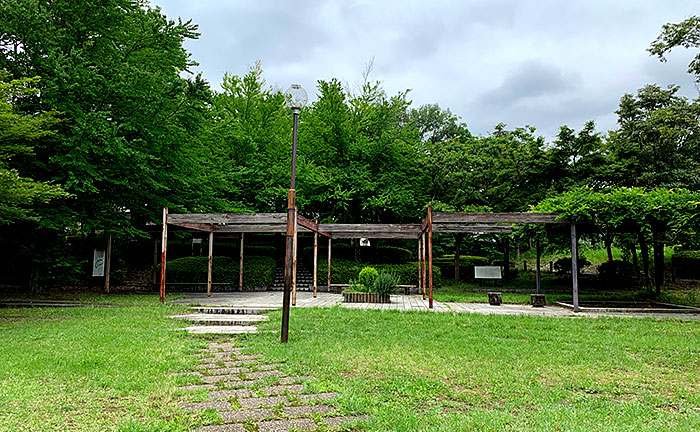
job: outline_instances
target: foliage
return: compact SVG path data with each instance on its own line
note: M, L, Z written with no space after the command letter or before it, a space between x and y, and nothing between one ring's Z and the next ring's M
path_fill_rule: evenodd
M689 278L700 279L700 251L696 250L686 250L682 251L674 252L672 259L673 268L679 278Z
M474 275L473 266L480 266L489 265L490 261L488 258L476 256L460 255L460 260L459 264L460 268L460 276L464 278L472 279ZM433 266L439 267L443 276L447 278L453 278L455 272L454 255L444 255L433 259Z
M376 278L379 274L375 268L371 267L364 267L359 273L358 279L359 283L368 287L372 287Z
M168 261L166 268L166 281L197 284L204 284L207 280L207 273L208 257L185 257ZM244 259L243 272L244 287L256 288L269 286L273 284L276 264L272 258L266 257L252 257ZM239 261L228 257L214 256L212 267L212 280L217 283L222 282L237 285L239 280Z
M693 15L679 23L668 23L663 25L661 33L648 49L649 53L658 57L662 62L666 62L665 55L676 47L691 48L700 48L700 17ZM696 76L696 81L700 82L700 54L698 52L688 66L688 73L692 74Z
M572 261L571 257L564 257L566 258L561 258L555 261L553 265L556 274L561 277L571 273L572 269ZM577 259L577 266L579 270L583 267L590 265L590 262L584 257L580 255Z
M354 292L363 293L370 292L368 287L372 286L370 285L366 285L357 281L358 280L351 279L347 290L349 292Z
M344 284L357 277L364 265L350 260L332 259L332 263L331 282L335 284ZM373 266L378 272L392 272L405 284L417 285L418 281L418 263L406 263L404 264L377 264ZM327 260L319 258L318 264L317 275L319 281L325 281L327 278ZM433 266L433 274L434 286L438 286L441 282L441 272L438 266Z
M382 271L375 279L372 287L372 291L382 295L387 295L394 294L398 285L400 284L400 280L394 273Z
M597 268L600 279L607 282L622 284L630 284L634 282L636 278L634 265L628 262L619 260L613 260L615 261L601 263Z
M393 246L381 246L376 248L377 262L380 263L384 263L397 264L415 261L414 251L405 248Z

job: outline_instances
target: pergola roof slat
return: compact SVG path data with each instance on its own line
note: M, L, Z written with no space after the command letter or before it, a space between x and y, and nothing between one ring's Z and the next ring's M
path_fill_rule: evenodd
M287 213L252 213L246 214L224 213L222 214L168 214L168 223L176 224L177 223L193 223L216 224L286 224Z
M441 223L468 224L469 223L547 223L551 224L560 223L567 223L566 221L558 220L558 214L548 213L448 213L434 212L432 216L433 217L432 224Z

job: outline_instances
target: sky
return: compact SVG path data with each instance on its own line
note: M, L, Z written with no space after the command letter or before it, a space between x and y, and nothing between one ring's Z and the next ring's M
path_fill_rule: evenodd
M368 79L381 82L388 96L410 89L408 96L414 107L432 103L451 110L474 134L487 135L501 121L511 128L530 126L552 141L562 124L579 130L586 121L594 120L600 132L617 128L615 111L621 96L649 84L681 86L680 94L694 99L699 95L692 76L685 71L695 52L676 48L664 64L646 51L665 23L678 22L700 12L698 1L672 0L568 0L490 0L482 1L340 0L336 1L234 0L150 0L171 19L191 19L199 25L200 39L185 42L185 47L199 65L191 70L201 74L217 91L224 73L243 75L259 60L268 86L283 90L293 83L301 83L314 101L318 80L340 79L350 92L357 92L368 64L374 63Z

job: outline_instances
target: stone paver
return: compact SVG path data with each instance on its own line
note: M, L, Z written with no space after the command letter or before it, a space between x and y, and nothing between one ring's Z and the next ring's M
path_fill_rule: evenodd
M281 394L288 393L298 393L304 390L304 384L293 384L291 385L279 385L267 387L262 390L265 393L271 395Z
M258 432L286 432L291 429L308 430L316 430L316 423L312 419L304 418L299 419L285 420L272 420L259 423L258 428Z
M248 372L251 370L247 367L229 367L227 368L214 368L205 370L206 373L210 375L217 375L238 374L244 372Z
M309 401L326 400L330 400L334 399L337 395L337 393L331 392L324 392L326 393L304 394L297 396L300 401Z
M243 389L221 390L208 392L211 400L220 399L228 399L232 397L249 397L253 395L253 393L250 389L242 388Z
M300 406L294 406L286 407L282 410L285 414L291 417L295 417L322 413L329 413L334 411L333 407L326 405L304 405Z
M274 410L267 408L260 408L258 409L252 409L229 411L219 411L218 413L222 418L224 422L230 423L237 422L244 422L250 420L261 420L266 418L270 418L274 417Z
M192 326L176 329L186 331L192 334L229 334L231 335L238 334L257 333L257 327L255 326L242 325L232 326L221 325L207 326L200 325L198 326Z
M223 425L217 425L205 426L200 428L195 431L199 432L246 432L245 427L241 424L225 424Z
M267 371L263 371L247 373L245 375L247 378L254 379L262 378L270 376L275 376L284 375L283 373L277 370L271 370Z
M227 401L210 401L206 402L184 403L179 404L184 410L189 411L209 409L231 409L231 404Z
M255 408L276 406L276 405L288 403L288 400L286 396L272 396L268 397L239 398L238 401L242 408Z

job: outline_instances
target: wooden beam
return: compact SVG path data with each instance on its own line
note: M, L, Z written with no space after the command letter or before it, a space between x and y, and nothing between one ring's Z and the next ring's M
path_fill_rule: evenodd
M432 260L433 256L432 243L432 225L433 221L432 212L432 206L428 206L428 265L429 294L429 308L433 310L433 271Z
M416 239L420 233L417 231L414 233L406 233L384 232L366 232L353 232L333 233L329 236L335 239L354 239L358 238L381 239Z
M421 233L425 233L427 230L427 218L422 218L421 221L421 227L420 231Z
M579 312L579 304L578 281L578 242L575 223L572 222L570 226L571 232L571 254L572 264L571 268L572 276L573 304L573 312Z
M169 215L168 223L174 224L179 223L219 224L286 224L286 213L254 213L246 214L224 213L222 214L173 214Z
M207 232L211 232L214 230L214 226L212 224L198 223L175 223L169 222L169 224L175 226L188 229L189 230L193 230Z
M426 262L426 233L421 233L422 249L422 278L421 282L422 286L422 295L424 301L426 298L426 273L427 269Z
M541 264L541 253L540 246L539 237L535 239L536 264L536 282L537 294L541 294L541 268L540 270Z
M207 296L210 297L211 295L212 280L213 266L213 254L214 232L209 232L208 255L207 279Z
M238 290L243 292L244 263L244 233L241 233L240 243L239 260L239 285Z
M234 233L286 233L286 225L282 224L244 224L240 225L213 225L214 232L221 233L225 233L229 232ZM306 228L302 228L301 231L306 232L312 232Z
M552 213L443 213L437 212L433 214L433 222L436 223L547 223L551 224L566 223L566 221L557 219L560 215Z
M161 268L160 291L160 299L161 303L164 303L166 277L166 268L167 260L166 262L167 241L168 207L163 207L163 223L161 245Z
M318 234L317 230L314 234L313 257L313 297L316 298L317 296L317 278L318 262L317 258L318 250ZM313 222L317 223L317 219Z
M483 224L467 225L459 223L433 223L433 232L448 233L476 233L474 234L483 233L485 234L490 233L513 233L513 227L509 225Z
M297 221L298 225L302 227L315 233L318 233L326 237L331 237L330 233L325 232L323 231L319 231L317 219L314 222L305 217L297 214Z
M335 238L335 234L340 233L352 232L355 233L365 233L369 235L375 232L400 233L408 233L413 234L415 239L420 231L420 224L319 224L318 227L319 231L324 231L334 236Z

